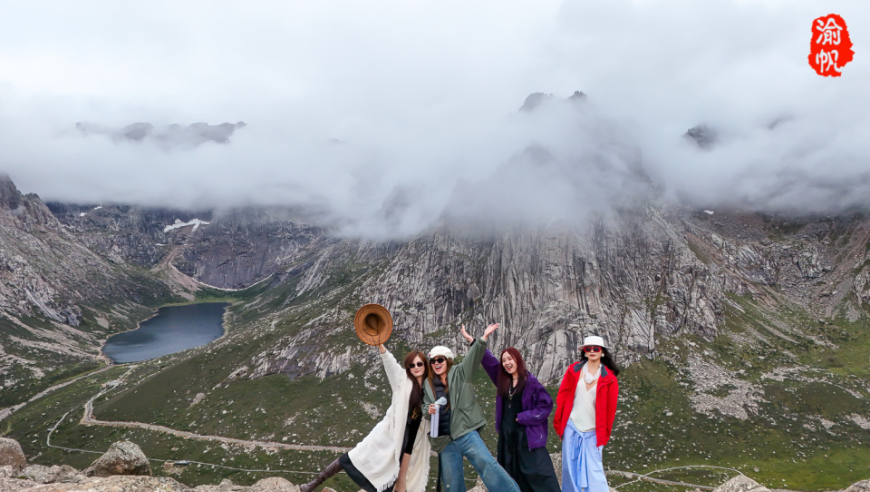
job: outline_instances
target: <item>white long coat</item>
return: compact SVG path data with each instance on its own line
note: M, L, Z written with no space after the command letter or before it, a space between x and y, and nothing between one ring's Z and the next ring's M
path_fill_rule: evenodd
M398 477L410 396L414 383L409 379L403 366L399 364L390 352L386 351L381 357L392 391L392 400L385 416L363 440L348 453L353 464L372 484L380 492L389 487ZM423 423L429 421L421 419L421 426L417 433L406 478L407 492L424 492L428 478L431 447Z

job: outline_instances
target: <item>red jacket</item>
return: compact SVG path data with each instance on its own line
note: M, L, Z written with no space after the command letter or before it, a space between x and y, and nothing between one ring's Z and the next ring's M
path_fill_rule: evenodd
M600 376L597 384L595 410L597 446L604 446L608 441L611 434L617 405L618 393L618 382L615 376L602 363ZM569 366L563 378L558 392L554 420L554 428L558 436L562 438L572 411L575 396L575 392L580 376L582 367L586 362L585 360Z

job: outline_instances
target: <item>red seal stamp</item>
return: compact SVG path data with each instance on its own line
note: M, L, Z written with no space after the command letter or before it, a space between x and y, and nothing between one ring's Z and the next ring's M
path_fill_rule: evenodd
M845 21L838 14L830 14L814 19L812 26L812 36L810 44L810 54L808 58L810 66L821 76L841 77L842 68L853 59L852 44Z

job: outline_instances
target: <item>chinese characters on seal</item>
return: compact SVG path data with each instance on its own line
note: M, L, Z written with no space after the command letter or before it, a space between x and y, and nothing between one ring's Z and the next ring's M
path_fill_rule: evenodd
M846 24L842 17L836 14L830 14L814 19L812 26L812 36L810 44L809 64L819 75L829 77L840 77L843 67L853 59L852 44Z

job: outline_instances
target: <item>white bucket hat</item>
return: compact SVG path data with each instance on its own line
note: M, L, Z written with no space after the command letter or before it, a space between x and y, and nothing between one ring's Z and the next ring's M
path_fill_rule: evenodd
M437 356L442 356L446 358L451 360L455 359L454 353L449 348L442 346L436 346L429 351L428 357L431 359Z
M599 336L588 336L584 338L583 344L578 348L581 350L587 346L599 346L605 349L609 349L604 342L603 338Z

